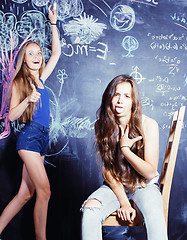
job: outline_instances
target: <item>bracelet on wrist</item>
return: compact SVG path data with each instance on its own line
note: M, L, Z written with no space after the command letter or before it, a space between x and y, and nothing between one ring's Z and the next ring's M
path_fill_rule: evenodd
M130 146L126 145L122 146L121 145L120 149L125 148L126 148L126 147L130 149Z
M51 23L51 25L58 25L55 23Z

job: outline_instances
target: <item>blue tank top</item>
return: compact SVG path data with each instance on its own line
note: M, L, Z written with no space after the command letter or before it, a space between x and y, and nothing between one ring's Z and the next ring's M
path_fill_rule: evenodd
M36 111L34 113L33 117L33 121L37 122L47 127L49 127L50 110L49 109L49 94L42 80L40 79L45 89L37 88L38 91L41 95L40 99L37 103L36 107Z

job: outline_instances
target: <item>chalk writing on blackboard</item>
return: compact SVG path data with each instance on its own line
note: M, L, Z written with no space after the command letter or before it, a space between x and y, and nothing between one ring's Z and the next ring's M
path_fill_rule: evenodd
M185 29L187 29L187 18L185 18L183 14L180 14L175 12L172 16L171 14L171 19L173 20L175 24Z
M156 91L157 92L162 94L163 97L165 94L166 93L180 91L181 89L181 87L180 86L176 87L173 87L169 85L163 84L157 84Z
M109 52L107 44L102 42L97 42L96 45L98 46L82 45L78 45L80 44L74 45L70 43L66 43L66 40L64 39L61 40L62 54L68 57L72 57L75 55L80 55L78 54L88 56L90 55L88 54L95 53L97 54L95 56L98 58L105 60L107 59L108 52Z
M145 97L143 93L143 96L141 98L143 108L144 108L148 106L149 106L152 111L154 110L154 100L153 100L146 96Z
M135 2L139 3L144 4L155 7L159 4L158 1L154 0L141 0L143 1L137 0L131 0L131 2Z
M157 55L156 54L155 59L164 64L167 66L168 66L168 74L174 77L179 71L180 69L179 67L181 63L181 60L177 57L173 57L173 58L169 56L166 56L166 55L159 57L161 56Z
M182 35L177 36L176 34L166 35L162 34L156 35L154 33L150 33L150 32L146 35L153 40L155 40L150 44L150 48L153 50L171 51L175 50L176 52L178 51L182 51L187 50L187 46L186 39L187 39L185 33L180 34Z

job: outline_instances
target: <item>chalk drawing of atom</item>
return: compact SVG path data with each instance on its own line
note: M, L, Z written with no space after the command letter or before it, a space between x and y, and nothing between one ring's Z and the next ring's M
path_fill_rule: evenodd
M135 15L134 10L130 7L126 5L118 5L111 11L110 18L110 23L112 27L116 30L121 32L125 32L131 30L133 27L135 23Z

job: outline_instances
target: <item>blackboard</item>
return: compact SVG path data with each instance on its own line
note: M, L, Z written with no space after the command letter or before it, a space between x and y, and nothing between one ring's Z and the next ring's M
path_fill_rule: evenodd
M160 130L160 151L159 172L161 171L172 115L181 106L186 105L187 91L187 72L186 68L187 56L187 2L180 0L109 0L57 0L58 26L61 43L62 54L56 68L46 83L50 96L51 124L50 143L46 160L46 167L51 184L52 194L49 207L48 228L48 239L79 239L80 223L80 215L79 208L88 195L101 184L102 178L100 170L95 160L94 137L94 124L96 117L96 111L100 105L102 94L109 81L115 76L125 73L134 77L139 85L143 106L143 113L157 120ZM1 59L6 56L6 48L9 54L11 50L10 40L12 35L14 39L14 49L21 44L32 30L32 35L42 46L47 61L50 53L51 31L47 16L47 6L55 1L42 0L2 0L0 4L0 40L3 51L0 55ZM5 75L2 62L0 79L1 99L1 107L0 126L1 136L0 145L1 149L0 156L0 179L5 185L0 184L0 199L2 210L19 187L21 162L14 150L16 137L22 126L17 122L10 124L7 120L7 110L5 100L5 94L7 87L5 83ZM169 240L185 239L187 235L187 206L186 202L187 188L186 170L187 166L187 123L185 115L172 187L169 214ZM24 226L24 230L28 228L26 222L22 220L24 213L28 211L32 219L32 207L29 205L8 229L5 233L11 236L9 228L13 232L15 226ZM28 231L33 231L32 223ZM14 174L10 174L14 166Z

